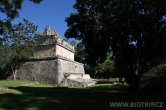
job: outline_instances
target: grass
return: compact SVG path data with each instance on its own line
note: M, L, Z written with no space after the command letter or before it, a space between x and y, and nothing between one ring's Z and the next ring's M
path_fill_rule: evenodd
M23 94L21 92L16 90L7 88L5 87L0 87L0 94L10 93L17 94Z
M16 87L20 86L31 87L56 87L54 85L44 84L36 82L27 81L23 81L15 80L17 81L8 80L10 81L3 80L1 81L0 82L0 87L5 87L3 86L10 87Z
M115 108L110 108L109 103L112 102L124 102L122 101L128 102L135 101L133 102L142 101L164 101L166 97L165 98L165 94L166 93L150 91L152 92L140 92L136 94L131 94L127 92L127 87L125 86L120 85L102 84L87 88L69 88L57 87L53 85L41 84L36 82L22 81L0 81L0 110L32 110L114 110ZM122 108L116 108L117 109L123 110L122 109ZM126 108L126 110L129 110L129 108Z
M2 80L1 82L0 80L0 94L10 93L17 94L21 94L23 93L19 91L14 89L14 87L54 87L56 86L46 84L42 84L37 82L25 81L17 81L19 80L13 81L9 80L9 81Z

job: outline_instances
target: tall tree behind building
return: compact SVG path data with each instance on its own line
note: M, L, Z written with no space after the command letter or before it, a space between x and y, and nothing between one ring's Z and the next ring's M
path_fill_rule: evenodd
M69 27L65 34L67 38L75 38L81 40L85 45L85 51L87 55L86 62L92 65L96 65L98 63L102 62L106 57L106 53L111 50L113 53L113 57L115 61L115 64L119 69L126 77L128 80L130 90L137 90L140 78L143 73L151 68L165 59L166 51L164 47L166 46L166 1L164 0L129 0L77 0L74 6L78 13L72 13L66 20Z

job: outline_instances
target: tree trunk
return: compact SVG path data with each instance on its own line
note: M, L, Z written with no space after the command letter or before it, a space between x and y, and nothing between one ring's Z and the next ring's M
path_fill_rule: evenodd
M13 73L14 80L16 80L17 68L15 71L14 69L14 75Z
M140 77L137 75L134 74L132 75L128 78L129 88L129 92L138 92L140 81Z
M11 67L13 76L13 80L16 80L17 68L16 70L12 64Z

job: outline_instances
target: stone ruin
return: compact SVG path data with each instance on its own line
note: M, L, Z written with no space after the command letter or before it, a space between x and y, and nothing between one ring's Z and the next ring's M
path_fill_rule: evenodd
M65 41L60 38L60 36L49 27L47 27L43 33L40 33L41 36L45 37L45 39L42 43L35 46L35 50L33 58L30 60L26 62L18 69L16 77L17 80L27 80L34 81L51 84L56 84L61 86L70 87L87 87L92 85L96 82L93 78L92 80L89 75L85 73L84 69L84 65L81 63L74 61L74 47Z

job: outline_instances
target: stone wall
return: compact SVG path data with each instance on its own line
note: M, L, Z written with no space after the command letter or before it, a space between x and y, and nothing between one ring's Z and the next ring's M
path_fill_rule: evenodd
M35 48L34 57L37 58L49 57L53 57L55 53L56 49L55 51L55 45L54 44L50 45L52 44L48 45L37 45Z
M52 57L56 56L60 56L74 61L74 52L69 50L69 49L66 48L58 44L51 44L47 45L37 45L35 48L34 57L37 58Z
M61 46L57 45L56 44L56 49L55 53L56 51L55 55L58 56L62 56L63 57L74 61L74 53L67 49Z
M58 59L60 70L64 73L78 73L76 74L80 73L84 74L85 73L84 68L82 63L80 63L73 61L66 60Z
M85 74L83 64L73 61L65 60L67 59L58 58L57 59L47 60L29 61L23 64L21 68L18 69L16 77L17 80L27 80L40 82L44 83L55 84L59 84L64 78L64 74L67 73L78 73ZM12 77L11 75L10 79Z

